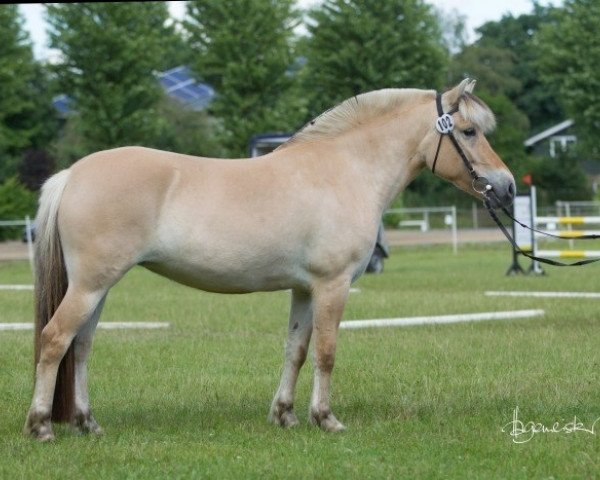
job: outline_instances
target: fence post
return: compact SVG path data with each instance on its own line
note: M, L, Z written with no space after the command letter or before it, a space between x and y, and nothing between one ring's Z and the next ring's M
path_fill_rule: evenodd
M458 245L457 232L457 211L456 206L453 205L451 208L452 210L452 232L453 250L453 254L457 254Z
M31 268L34 273L34 256L33 243L31 225L31 221L29 216L26 216L25 221L26 233L26 237L28 249L28 255Z

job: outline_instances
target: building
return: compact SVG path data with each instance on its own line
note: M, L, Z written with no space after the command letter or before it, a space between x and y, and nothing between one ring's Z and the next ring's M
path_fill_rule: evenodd
M555 157L558 152L568 150L570 146L574 145L577 141L573 126L575 122L571 119L567 119L525 140L524 145L528 152L541 156L546 156Z

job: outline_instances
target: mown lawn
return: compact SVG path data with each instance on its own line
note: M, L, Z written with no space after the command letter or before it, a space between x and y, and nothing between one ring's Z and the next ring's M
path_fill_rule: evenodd
M466 324L340 331L332 401L333 410L349 429L343 434L326 434L307 425L311 364L307 364L300 378L296 408L303 425L287 432L265 422L282 363L289 295L285 292L236 296L207 294L182 287L137 268L111 291L102 321L170 321L171 329L154 331L98 331L90 366L91 397L96 417L107 433L101 438L80 437L59 426L54 444L39 444L20 435L32 390L31 332L0 332L0 479L227 478L595 478L600 470L600 436L584 432L540 433L526 443L514 444L509 433L514 407L519 407L521 420L564 425L576 416L588 429L600 415L600 300L485 297L485 290L547 290L600 291L600 265L569 269L549 268L545 277L505 277L510 255L506 244L463 247L455 257L447 247L420 247L395 249L383 275L362 277L357 284L361 293L351 294L344 319L356 319L543 308L547 314L539 318ZM30 321L32 308L31 292L0 291L0 322ZM27 262L0 263L0 284L31 282L31 276Z

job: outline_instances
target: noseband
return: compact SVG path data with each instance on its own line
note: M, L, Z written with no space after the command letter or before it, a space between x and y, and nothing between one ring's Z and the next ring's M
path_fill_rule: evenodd
M436 128L440 135L432 167L432 173L435 174L435 170L443 138L447 136L451 141L472 178L472 187L476 192L485 196L492 190L492 186L486 178L477 174L453 133L454 127L454 121L452 115L458 111L458 106L444 114L442 103L442 94L437 91L436 98L436 104L438 116L436 123Z

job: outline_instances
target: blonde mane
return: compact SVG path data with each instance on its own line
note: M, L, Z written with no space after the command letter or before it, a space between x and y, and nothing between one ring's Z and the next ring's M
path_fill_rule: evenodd
M349 98L338 105L326 111L308 123L290 139L277 149L282 149L294 144L333 138L352 129L399 108L411 101L418 95L432 96L432 103L434 99L434 91L414 89L382 89L365 93ZM469 121L486 133L494 129L495 125L494 114L484 102L469 92L465 92L459 99L459 111L465 120Z
M414 95L423 95L426 91L415 89L382 89L357 95L346 100L334 107L326 111L308 123L289 140L278 148L284 148L295 143L312 141L335 137L375 118L382 116L414 99Z

